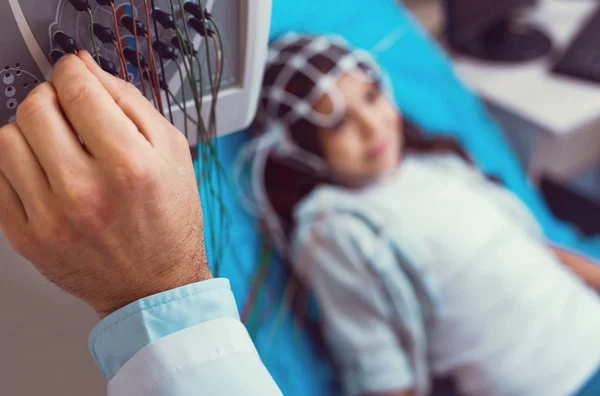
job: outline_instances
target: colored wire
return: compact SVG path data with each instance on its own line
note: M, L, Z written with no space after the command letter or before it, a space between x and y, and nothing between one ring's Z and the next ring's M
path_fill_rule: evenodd
M208 37L208 33L206 27L206 20L204 12L202 12L202 25L204 29L204 44L206 51L206 55L210 86L212 98L211 103L211 109L209 119L208 133L205 133L202 139L208 147L212 146L214 142L211 138L213 134L214 112L213 113L214 99L214 94L215 96L211 62L210 61L210 53ZM215 247L216 233L213 228L212 222L210 225L212 247L213 251L222 250ZM212 161L206 161L204 167L208 176L212 175ZM214 272L218 274L220 267L220 260L216 259ZM200 3L201 10L205 10L201 0L198 0ZM183 8L182 0L179 0L181 8ZM213 149L218 153L218 152L213 145ZM218 163L218 157L214 159ZM201 136L198 136L198 140L200 140Z
M199 111L201 115L202 113L203 101L204 93L203 74L203 70L200 59L199 59L198 55L194 55L194 59L198 67L199 74L198 79L199 85L198 83L199 89ZM206 128L203 123L204 130L206 130ZM204 122L203 119L202 122Z
M123 52L122 41L120 33L116 10L114 2L111 2L111 7L112 13L117 45L117 54L119 58L120 63L123 68L123 76L125 81L129 82L129 75L127 67L127 63L124 57Z
M174 93L170 90L167 90L168 94L171 98L175 105L184 113L184 117L192 123L192 124L197 125L199 124L197 120L192 117L187 111L184 105L180 102L179 102ZM209 150L213 158L217 158L217 155L215 151L213 146L208 146ZM218 164L219 169L222 174L225 174L225 169L222 164ZM183 101L185 104L185 94L183 91L184 97Z
M171 90L167 90L168 93L174 103L184 114L185 118L189 121L195 125L197 125L198 121L193 118L185 109L185 107L176 97Z
M221 32L216 22L212 19L211 20L217 34L218 42L219 42L220 54L219 73L217 87L217 93L219 93L220 92L223 79L224 69L224 65L225 61L224 56L224 44L222 38Z
M183 56L182 58L188 82L191 89L198 120L201 120L201 116L198 96L198 92L195 88L195 80L193 70L193 64L188 57L188 49L184 45L184 40L181 31L176 27L176 32L177 36ZM183 71L181 70L181 66L177 63L178 68L181 76L183 76ZM185 90L185 85L182 85L182 92L186 91ZM202 126L202 122L198 122L198 127Z
M224 50L222 44L220 33L218 34L219 40L213 36L214 45L217 64L217 72L215 88L215 94L211 110L214 123L213 139L211 141L211 145L218 154L219 149L218 146L219 140L217 136L218 131L216 111L218 103L221 87L223 75L223 67L224 63L223 54ZM221 178L217 174L218 191L223 191L222 186L222 181L223 177L227 177L224 171ZM220 218L222 222L225 222L226 215L226 211L220 210ZM222 249L224 245L222 243L219 248ZM211 21L214 26L217 24Z
M153 103L156 108L158 106L157 102L158 102L156 89L153 83L150 81L150 89ZM153 79L152 78L152 75L150 70L148 66L145 66L143 71L145 72L148 77L149 80ZM142 77L143 79L143 74Z
M207 156L206 149L206 145L202 143L206 140L206 128L203 120L201 111L202 101L202 97L198 98L198 82L195 75L193 60L195 57L193 53L193 48L190 47L192 42L187 24L184 24L184 27L187 40L184 39L181 30L176 27L177 38L180 49L184 55L183 59L192 93L194 97L194 102L197 114L196 135L197 139L198 149L201 153L200 157L205 160ZM204 179L208 178L210 174L206 165L208 161L198 161L202 166L202 171L197 173L200 181L199 185L203 187L210 186L210 183L205 183ZM211 199L204 200L206 206L211 206ZM175 14L173 1L171 0L170 3L172 13ZM199 66L198 72L202 73L200 62L196 60ZM210 238L211 245L214 245L215 238ZM202 93L203 87L202 80L200 83L200 90ZM213 272L218 274L218 264ZM182 10L183 8L182 2L178 1ZM210 212L210 207L206 209ZM213 227L211 222L209 227ZM188 65L187 61L189 61L189 70ZM216 252L216 249L211 250Z
M216 107L218 100L218 93L216 89L217 82L218 76L218 62L219 64L218 55L218 50L216 44L216 40L211 36L215 45L215 51L217 55L215 59L217 75L213 79L214 73L213 75L211 59L209 56L207 51L207 65L211 79L211 90L212 98L210 112L210 116L209 129L211 134L211 138L216 137L217 134L216 129ZM207 48L209 47L207 39Z
M296 280L289 280L286 285L284 292L283 297L276 312L275 319L267 340L267 345L269 349L277 333L281 328L283 324L284 320L291 311L292 301L294 297L298 292L300 288Z
M157 105L157 109L164 117L164 110L162 102L162 98L160 96L160 79L158 74L158 70L156 62L153 51L151 50L152 46L150 36L146 35L146 39L148 44L149 50L149 73L150 71L149 78L150 83L154 88L154 89L158 91Z
M216 136L214 127L215 123L215 89L211 61L209 40L205 15L203 11L202 16L202 25L204 29L204 45L206 52L207 67L209 76L209 81L211 93L211 107L208 126L208 133L204 135L204 139L206 146L211 147L218 153L217 149L213 146L216 139L212 139ZM219 274L220 268L220 261L222 249L222 244L216 245L216 240L219 239L212 223L211 222L210 227L212 247L213 251L217 253L214 265L214 272ZM212 161L206 161L205 166L207 175L212 175ZM219 219L221 223L223 219L223 212L219 210ZM217 174L218 189L221 190L220 179ZM218 163L218 157L214 159ZM201 3L202 10L204 10L203 6Z
M224 62L220 57L219 52L222 56L224 50L222 38L220 30L216 22L212 17L207 19L204 12L205 8L202 0L196 0L202 10L203 10L201 19L204 27L206 25L208 20L216 30L219 45L217 47L217 39L212 35L210 36L213 40L215 47L217 67L218 73L216 79L216 81L210 80L211 86L211 92L213 96L211 107L209 125L209 131L211 138L215 138L217 134L216 121L216 109L218 102L218 93L219 95L223 74L223 68ZM205 45L207 61L209 73L212 77L209 44L207 39ZM206 32L206 33L208 37L208 32Z
M189 61L190 69L185 71L190 72L189 78L191 87L194 94L196 107L198 112L200 111L200 107L198 98L197 85L194 68L192 60L193 54L192 41L188 26L186 22L184 16L184 27L185 39L184 41L180 30L176 29L178 32L178 39L180 43L181 48L185 48L184 52L186 57L188 56L190 57ZM182 0L178 0L179 4L181 10L184 10L183 2ZM175 14L173 0L170 0L171 5L172 9L172 13ZM201 115L200 113L199 118L200 120ZM187 48L189 44L190 48Z
M184 63L194 98L196 108L198 124L197 125L197 135L198 145L202 161L198 161L198 164L203 167L197 175L200 179L200 185L208 195L215 199L203 199L204 205L207 213L213 213L212 207L215 202L219 204L220 219L223 220L221 231L227 227L226 222L229 219L223 215L226 211L221 199L221 194L214 190L214 186L211 180L214 174L212 170L213 163L219 164L218 154L209 136L214 134L214 129L210 132L205 128L200 109L202 104L203 97L198 98L198 84L200 84L200 90L203 91L203 78L199 82L196 78L194 63L194 59L198 66L198 72L202 75L202 65L193 52L193 48L190 48L193 42L190 35L187 23L184 23L184 28L186 39L184 41L183 34L179 28L176 28L177 38L178 43L181 50L184 55ZM215 253L215 259L213 273L217 276L219 275L224 238L216 238L217 234L215 222L212 221L207 224L208 228L208 238L210 242L211 251ZM211 87L211 91L214 100L215 91L214 82L215 77L212 73L212 66L210 66L210 50L208 42L208 37L205 37L205 43L209 68L209 79ZM170 0L171 11L174 16L175 12L173 0ZM178 0L180 9L184 9L182 0ZM213 159L208 161L209 156ZM218 171L223 169L219 166ZM219 182L219 191L221 182ZM185 61L189 61L189 70L188 63Z
M192 42L187 28L187 24L184 24L187 38L187 43L181 31L176 25L175 29L176 35L180 50L183 55L183 65L184 65L193 97L198 122L196 126L197 131L201 131L205 130L200 109L201 98L199 99L193 64L191 60L193 56L193 48L190 48ZM175 15L175 9L173 0L169 1L172 15ZM203 145L198 142L198 146L200 150L204 149ZM181 68L177 62L180 75L183 75ZM185 92L185 86L182 86L182 92ZM187 128L187 121L185 124L185 128ZM202 186L206 184L199 182ZM202 179L204 177L198 176ZM188 66L188 61L189 63L189 69Z
M197 130L203 127L202 116L200 112L199 107L198 101L197 92L194 88L194 80L190 71L188 63L188 56L187 58L188 50L182 47L183 43L182 35L180 30L176 27L176 32L182 51L183 55L182 59L186 74L193 98L195 108L198 122L196 124L196 128ZM178 62L176 63L182 84L181 90L184 100L184 110L187 115L187 109L186 105L185 92L186 85L184 84L183 71L180 66ZM186 136L189 141L188 127L187 122L185 122L185 126ZM190 65L193 67L193 64Z
M242 323L247 324L248 321L255 309L256 304L255 304L258 292L264 281L268 272L269 256L270 246L266 239L263 235L263 243L262 249L259 249L259 254L260 256L258 262L260 263L253 280L251 282L251 288L241 313L241 317Z
M192 66L191 71L188 67L187 59L189 50L188 46L184 44L184 40L183 35L180 29L176 25L175 27L176 36L179 44L180 51L183 55L183 63L192 91L197 112L199 111L199 108L197 94L195 87L193 68L193 64L189 63ZM170 7L172 15L175 15L175 9L174 5L173 0L169 0ZM189 39L189 31L187 35L189 45L191 45L191 41ZM185 88L182 86L182 90Z
M216 113L223 77L224 65L224 48L221 33L216 21L211 18L209 19L216 32L217 38L214 34L212 35L215 51L215 56L217 63L217 74L215 86L215 96L213 100L213 105L211 109L214 122L213 138L211 144L217 154L219 150L218 146L219 142L217 135L218 131ZM219 191L223 191L222 186L223 178L227 178L226 172L221 168L221 177L217 177L218 187L217 187ZM226 211L220 211L220 219L225 222L227 215ZM221 164L218 160L216 164Z
M204 41L206 52L207 65L208 69L210 86L212 98L211 105L211 110L209 120L209 125L208 129L209 135L213 136L212 135L214 119L214 114L213 110L214 102L214 97L215 93L214 88L214 82L212 78L212 68L210 60L210 52L208 40L208 33L206 30L206 25L207 19L205 18L204 7L202 0L197 0L201 8L202 12L202 18L201 18L203 26L205 29L205 36ZM182 0L178 1L182 4ZM211 139L207 136L207 140ZM180 6L183 8L183 5Z
M301 285L297 279L289 279L284 290L283 296L275 317L273 326L269 334L267 344L267 355L270 355L272 349L271 346L277 332L281 329L285 319L290 313L292 311L294 298L301 290ZM309 237L311 241L319 242L319 229L315 228L312 229ZM312 275L314 269L317 264L317 260L312 260L312 262L308 263L307 274ZM320 214L318 221L322 218L323 214Z
M160 86L160 79L158 74L158 70L155 58L154 51L151 40L150 36L151 32L150 11L149 6L147 0L143 0L146 17L147 32L146 37L148 47L148 51L151 71L150 80L154 82L156 88L157 94L158 109L164 117L164 109L162 101Z
M100 59L98 50L98 46L96 40L94 29L94 18L92 10L88 6L87 11L90 22L90 31L92 42L95 57L98 64L100 64Z
M184 113L184 117L192 123L192 124L197 125L199 124L197 120L192 117L188 112L184 105L180 102L179 102L174 93L170 90L167 90L168 94L176 106ZM214 146L207 146L213 158L217 158L217 154L214 150ZM225 168L222 164L218 163L217 165L219 169L222 174L226 174ZM183 96L183 101L185 104L185 92L182 92ZM180 77L183 78L183 76Z
M113 44L115 46L115 50L117 53L120 65L121 71L120 76L122 79L127 81L127 74L128 76L126 63L123 57L122 53L120 53L121 48L116 40L115 41L114 39Z
M186 97L184 81L183 74L181 67L175 59L174 63L176 64L181 81L181 89L184 106L181 106L169 89L168 92L172 97L176 104L178 104L185 116L184 120L184 126L185 136L189 141L188 128L188 123L185 118L192 118L188 114L187 110L185 106L186 102Z
M160 41L158 30L158 23L154 15L156 9L155 0L151 0L151 4L153 19L155 38L157 42ZM174 121L173 116L172 107L170 95L168 93L166 96L167 104L167 108L169 115L169 119L172 125ZM166 84L167 82L167 78L164 63L164 59L159 55L159 62L161 69L161 73ZM160 84L159 87L160 89Z
M214 108L215 102L215 91L211 61L208 34L205 28L205 37L204 41L206 52L207 65L211 92L211 107L209 121L208 132L205 137L206 145L211 146L214 142L213 138L215 134L214 132L215 116ZM212 224L211 223L210 231L211 229L212 239L211 237L213 251L221 253L221 245L217 248L216 243L217 236ZM218 274L220 270L220 254L217 254L214 266L214 272ZM207 174L212 175L212 162L207 160ZM202 26L206 26L204 21Z
M217 33L218 41L217 46L217 39L211 34L215 48L217 68L217 75L214 82L211 63L208 36L208 31L205 29L205 44L207 64L212 96L209 125L208 142L209 147L214 151L215 155L218 155L217 122L216 115L216 111L223 74L223 68L224 62L222 58L220 60L220 53L222 56L224 49L221 34L217 24L211 17L210 21ZM225 172L218 169L217 174L218 191L222 193L222 179L227 176ZM197 0L202 10L202 23L205 28L207 25L207 21L204 5L202 0ZM219 215L221 222L224 223L226 219L226 212L222 209ZM217 156L215 163L219 166L220 162ZM222 251L223 244L220 244L218 251ZM214 264L218 268L219 263L218 261ZM221 228L224 232L225 227ZM221 177L218 176L221 172Z
M216 75L214 84L215 90L213 102L211 109L212 116L214 125L213 125L215 137L217 133L216 127L217 127L216 113L216 109L218 104L220 87L221 83L222 75L221 66L223 62L222 62L220 58L220 54L219 45L216 37L211 35L214 45L216 66L217 70L217 75Z
M143 94L147 97L147 93L143 76L143 71L141 63L139 49L139 45L137 33L137 25L136 21L135 12L136 8L135 7L134 0L130 0L130 7L131 5L133 32L134 44L136 55L137 67L139 75L140 82Z

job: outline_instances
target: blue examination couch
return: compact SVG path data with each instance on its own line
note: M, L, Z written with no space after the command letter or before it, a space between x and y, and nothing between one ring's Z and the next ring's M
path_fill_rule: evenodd
M449 134L460 140L484 170L497 176L528 205L542 225L549 239L594 257L600 259L600 241L580 239L574 230L553 218L537 192L529 185L525 175L499 127L486 111L478 97L458 80L447 57L396 0L274 0L271 34L272 40L289 30L310 33L340 33L355 46L369 50L378 49L377 59L390 75L394 86L397 103L405 115L427 131ZM304 396L333 395L337 392L330 387L332 375L330 368L315 352L307 335L297 329L289 314L275 324L283 287L280 265L274 260L266 286L258 293L257 304L260 314L249 327L264 361L286 396ZM226 190L225 199L233 223L228 232L226 256L222 264L221 275L230 278L241 309L249 292L249 284L257 269L261 254L261 238L257 231L256 223L236 202L236 192L232 186ZM227 169L231 168L238 150L251 135L246 131L221 138L219 142L219 154ZM207 222L215 217L208 211Z

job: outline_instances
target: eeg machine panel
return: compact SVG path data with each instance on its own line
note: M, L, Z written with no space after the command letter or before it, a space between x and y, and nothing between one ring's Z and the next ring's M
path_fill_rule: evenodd
M0 115L0 125L12 122L19 104L36 85L50 78L56 54L65 49L56 43L57 32L73 39L77 49L85 49L95 55L90 26L89 12L75 9L76 0L2 0L0 4ZM220 122L219 135L245 126L250 121L253 110L241 115L238 110L225 112L223 108L238 104L233 98L237 96L251 108L255 105L257 85L256 81L244 81L259 78L261 74L262 59L265 55L270 17L270 0L203 0L204 5L222 34L222 47L188 26L191 44L188 48L197 54L196 81L204 87L203 114L208 117L208 108L211 103L209 61L211 62L213 79L219 62L215 50L224 64L220 98L224 103L216 114ZM163 23L153 23L157 13L153 12L151 0L135 0L133 9L130 0L114 0L114 8L109 0L88 0L95 26L108 28L120 41L104 43L96 37L97 51L102 60L110 62L121 76L125 76L121 69L126 68L126 78L141 89L143 83L149 85L149 78L143 68L141 73L134 61L130 62L117 55L119 48L135 50L136 46L130 24L128 29L125 23L133 17L148 34L145 38L138 33L137 50L143 59L150 59L149 44L155 48L158 40L177 53L177 34ZM162 65L157 67L161 84L169 87L163 89L161 95L163 102L169 96L185 106L191 108L192 86L181 82L183 66L182 55L175 59L162 58ZM159 14L169 14L183 33L187 21L194 16L185 5L190 0L153 0ZM174 124L181 129L186 119L173 104L170 108L175 115ZM151 16L151 27L147 26L147 6ZM117 35L115 31L115 21L119 26ZM206 53L204 45L209 45L210 51ZM155 60L160 57L155 49ZM149 91L147 97L152 99Z

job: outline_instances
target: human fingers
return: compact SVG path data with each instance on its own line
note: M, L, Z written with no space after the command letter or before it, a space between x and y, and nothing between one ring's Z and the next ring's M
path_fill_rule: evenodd
M0 230L4 230L6 234L12 233L16 229L21 229L27 222L27 216L23 204L18 195L6 177L0 171Z
M52 186L65 185L74 174L81 173L90 159L74 131L62 112L56 92L51 83L45 83L35 88L17 110L16 123L31 149L39 161Z
M42 212L43 207L51 195L50 186L42 167L16 124L10 124L0 130L0 171L8 181L18 196L19 200L23 203L27 218L32 218L36 214Z
M97 78L126 115L130 118L140 131L149 141L153 145L160 144L169 133L179 133L154 107L141 93L135 86L109 74L102 70L87 51L81 51L79 56L86 66Z
M127 116L92 72L87 67L81 59L74 55L65 55L55 67L52 79L52 83L56 91L60 104L76 133L81 137L90 153L95 157L101 159L113 159L124 153L141 150L150 147L148 140L141 134L131 119Z

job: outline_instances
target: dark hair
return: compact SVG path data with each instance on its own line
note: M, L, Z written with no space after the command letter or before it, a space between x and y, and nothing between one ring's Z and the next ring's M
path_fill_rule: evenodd
M293 212L297 204L311 193L316 186L324 184L336 184L329 177L319 176L309 169L303 170L302 165L296 163L292 165L284 158L279 158L272 155L268 158L265 168L265 189L268 198L281 223L285 234L289 238L295 227ZM460 157L468 163L472 163L471 159L456 139L446 136L428 137L410 122L404 119L403 124L404 144L403 151L408 154L438 154L451 153ZM294 142L303 149L319 155L321 151L318 143L316 127L307 122L303 121L292 125L291 132Z

